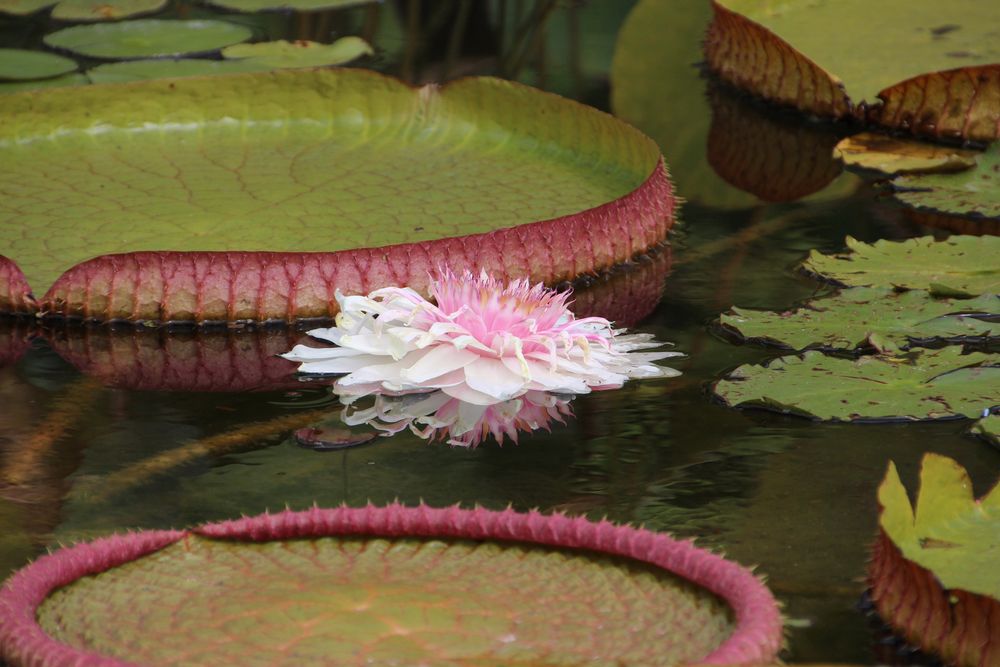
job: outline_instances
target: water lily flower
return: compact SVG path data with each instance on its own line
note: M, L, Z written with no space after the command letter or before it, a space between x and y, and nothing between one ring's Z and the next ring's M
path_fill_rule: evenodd
M474 448L490 436L500 445L508 438L517 444L519 431L528 432L540 429L550 430L551 422L565 423L565 417L572 415L571 397L530 390L520 398L499 402L489 406L473 404L453 398L440 389L430 393L397 395L376 394L373 406L363 409L355 409L354 397L346 399L348 403L340 418L347 426L368 425L380 430L384 436L391 436L407 428L417 436L432 441L446 441L452 445Z
M602 317L576 318L566 305L570 296L523 279L508 283L468 271L459 276L445 269L430 287L433 303L410 288L385 287L365 296L335 295L341 309L334 327L311 330L309 335L334 343L337 347L317 348L299 344L283 357L299 363L301 373L346 374L335 383L334 391L343 397L380 393L400 394L438 389L450 397L482 407L515 399L534 391L575 394L621 387L629 379L678 376L679 372L652 362L681 354L667 351L641 352L664 345L648 334L626 334Z

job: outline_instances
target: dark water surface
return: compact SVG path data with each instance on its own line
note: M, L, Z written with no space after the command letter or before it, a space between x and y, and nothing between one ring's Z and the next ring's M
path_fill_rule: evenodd
M912 489L921 455L929 451L951 456L970 471L978 492L985 492L1000 468L1000 452L967 435L968 420L924 424L828 425L778 414L727 409L710 398L709 385L737 365L778 356L777 350L733 343L716 334L711 321L730 306L785 309L825 288L794 270L809 250L838 251L849 234L867 242L933 233L888 203L857 177L803 159L806 150L827 151L838 129L808 125L707 88L696 75L697 87L671 102L679 109L704 108L711 91L716 152L709 167L710 122L703 118L675 138L686 147L682 163L671 162L670 145L663 146L687 203L669 249L583 291L579 300L628 305L624 294L663 292L658 304L636 327L675 344L687 357L670 361L684 373L680 378L628 384L623 390L578 397L572 404L576 417L500 447L490 441L473 450L428 443L407 432L357 448L322 453L299 447L290 436L295 428L318 423L335 424L339 408L322 387L295 381L291 364L273 358L303 336L291 331L169 335L74 328L29 332L23 321L0 324L0 574L5 574L53 546L122 529L175 527L273 509L392 501L566 510L690 536L744 564L757 564L791 620L786 658L793 662L873 663L885 659L860 608L867 551L876 529L876 489L891 459ZM558 64L524 73L600 106L609 106L607 64L612 49L604 47L605 72L562 77ZM833 182L802 200L769 204L725 181L766 185L769 198L807 193L801 177L806 171ZM595 34L613 42L618 24L608 19ZM681 51L694 64L700 27ZM6 362L30 335L30 349L15 362ZM671 108L663 107L664 125L670 125Z

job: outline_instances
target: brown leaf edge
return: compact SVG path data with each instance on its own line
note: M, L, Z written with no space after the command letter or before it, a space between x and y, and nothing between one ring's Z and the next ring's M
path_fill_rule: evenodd
M704 51L709 69L728 83L779 104L793 106L803 111L825 117L840 118L852 115L853 106L840 79L820 66L765 27L736 12L730 10L713 0L713 19L708 28L704 42Z
M880 526L868 568L868 578L871 598L879 615L911 644L940 657L945 664L983 666L1000 664L1000 602L990 597L958 589L945 589L932 572L905 557Z
M110 666L121 667L127 663L92 652L79 650L51 639L36 622L37 608L52 591L79 578L103 572L163 548L192 535L217 539L258 542L346 535L357 536L443 538L508 541L605 553L640 561L671 572L718 595L732 607L736 620L735 632L699 664L752 664L773 662L782 643L782 620L776 601L765 585L750 571L733 562L662 533L558 514L477 509L414 507L394 503L383 507L341 508L289 511L203 525L188 531L151 531L116 535L67 548L41 558L14 574L0 591L0 657L15 665L29 664Z

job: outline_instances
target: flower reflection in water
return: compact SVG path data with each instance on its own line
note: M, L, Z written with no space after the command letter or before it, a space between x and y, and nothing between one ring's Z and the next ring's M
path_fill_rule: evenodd
M517 431L544 427L570 413L567 403L573 395L618 388L631 379L673 377L680 372L652 362L681 354L669 351L645 351L664 346L650 334L627 334L602 317L577 318L567 307L570 292L559 292L520 279L507 283L489 277L486 273L457 275L444 269L430 287L433 303L409 288L384 288L365 296L335 295L341 308L334 327L309 331L310 335L337 345L319 348L299 344L283 357L300 364L300 373L342 374L333 389L349 407L344 412L349 424L369 423L390 434L409 428L416 434L467 446L478 444L491 432L496 440L515 439ZM355 411L350 404L358 397L375 395L374 407Z

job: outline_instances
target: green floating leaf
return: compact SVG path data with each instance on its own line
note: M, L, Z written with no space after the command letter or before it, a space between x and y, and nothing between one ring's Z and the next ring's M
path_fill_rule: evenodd
M1000 402L1000 356L977 353L964 355L959 347L952 346L937 350L923 350L909 358L899 359L882 356L867 356L852 360L830 357L816 351L809 351L800 356L788 356L773 360L767 365L742 365L714 387L715 394L731 406L761 407L826 420L848 421L867 420L924 420L957 417L977 417Z
M814 250L803 264L804 269L825 279L849 286L887 287L906 289L925 289L942 296L970 297L975 295L1000 293L1000 237L954 236L938 242L929 236L899 242L880 240L872 244L862 243L851 237L845 239L850 253L824 255Z
M18 49L6 49L0 48L0 79L20 81L51 78L77 70L77 65L73 60L51 53Z
M881 616L914 644L939 656L945 664L970 665L995 665L1000 661L1000 645L996 640L995 623L985 621L1000 610L1000 484L979 500L974 499L972 483L966 471L952 459L929 452L923 456L920 474L920 489L914 509L894 464L890 465L877 494L881 508L880 533L869 567L872 598Z
M0 13L22 16L30 14L41 10L54 4L58 0L0 0Z
M151 79L199 76L211 76L252 72L270 71L271 67L257 62L198 59L155 59L145 60L107 63L88 70L85 75L94 83L121 83Z
M239 44L227 47L222 50L222 57L277 69L284 68L314 67L340 65L374 52L370 45L360 37L348 36L339 39L332 44L324 44L303 40L292 42L284 40L251 44Z
M51 18L67 21L98 21L115 20L143 14L155 13L167 5L167 0L62 0L53 9Z
M958 341L973 337L1000 336L1000 295L986 295L970 300L938 299L923 291L915 290L903 292L874 288L843 289L835 295L814 300L793 311L779 312L733 308L731 313L720 316L720 323L745 338L765 341L798 350L814 347L838 350L854 350L869 343L880 350L895 350L913 341L946 340ZM979 319L975 316L992 316L994 320Z
M956 214L972 214L996 220L1000 218L1000 142L979 156L977 168L958 173L944 174L912 175L898 178L892 184L897 188L895 196L906 204L917 208Z
M12 82L0 82L0 94L16 93L49 88L57 88L70 86L85 85L90 82L86 75L81 73L72 73L46 79L40 79L28 81Z
M378 0L207 0L212 5L241 12L253 12L269 10L285 10L305 12L334 9L340 9L374 3Z
M50 47L74 52L88 57L112 59L126 59L180 55L213 51L249 39L252 34L249 28L222 21L206 20L181 21L177 20L146 19L119 23L73 26L45 36L44 41Z
M916 173L952 173L975 167L979 151L940 145L922 141L901 138L879 133L863 132L841 140L834 149L834 157L841 160L848 166L875 171L888 175Z
M1000 414L990 414L976 422L971 429L972 433L983 438L992 444L1000 447Z

